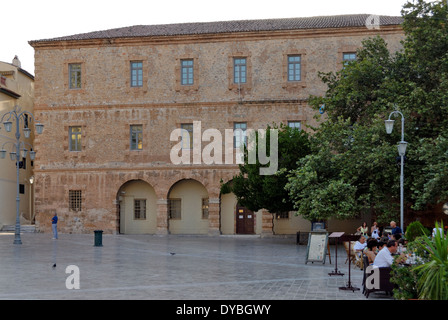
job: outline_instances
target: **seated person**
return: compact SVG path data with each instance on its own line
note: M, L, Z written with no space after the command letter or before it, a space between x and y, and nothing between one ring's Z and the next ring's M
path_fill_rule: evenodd
M388 240L386 247L385 247L379 251L376 257L375 257L373 265L377 267L391 267L394 261L392 254L396 253L397 249L397 242L394 240L390 240L389 242ZM399 260L403 259L407 259L406 258L403 254Z
M378 241L377 248L377 252L376 254L386 246L387 242L381 241L382 240Z
M354 248L355 252L361 252L365 249L367 245L365 236L361 235L358 241L356 241L356 242L353 248Z
M395 234L392 234L391 236L391 240L395 240L397 241L401 239L402 239L402 238L401 234L397 234L399 233Z
M374 261L376 257L376 252L378 244L377 240L376 239L372 239L368 241L367 244L366 250L364 250L364 252L368 259L368 261L370 265L373 264Z
M384 232L381 238L380 237L380 241L382 241L386 243L390 240L391 236L391 234L387 232Z

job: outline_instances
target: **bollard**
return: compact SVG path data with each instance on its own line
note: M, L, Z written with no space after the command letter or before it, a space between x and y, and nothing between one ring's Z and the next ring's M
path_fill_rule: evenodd
M101 230L95 230L94 233L95 233L94 242L94 246L98 247L102 247L103 246L102 243L102 235L103 231Z

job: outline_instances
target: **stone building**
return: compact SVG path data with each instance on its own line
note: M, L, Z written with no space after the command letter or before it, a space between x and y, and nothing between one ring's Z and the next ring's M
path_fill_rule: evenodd
M34 90L34 76L22 68L20 61L16 55L11 63L0 61L0 119L5 114L4 122L8 117L6 114L13 110L16 106L19 107L21 112L28 112L33 113ZM14 226L16 222L16 206L17 174L15 161L11 161L9 153L5 159L0 159L0 230L14 230ZM33 200L33 162L29 159L23 158L19 172L20 206L19 213L21 223L29 225L34 221ZM15 123L13 123L14 129L8 133L0 122L1 127L0 132L0 149L9 152L15 151L14 144L16 142L15 135ZM31 150L34 137L33 130L29 138L24 138L22 133L21 140L27 150ZM23 127L27 124L22 122L19 125Z
M279 217L264 210L252 212L238 206L234 194L220 194L220 183L228 181L239 172L236 160L237 147L245 141L248 129L263 129L269 124L281 122L307 131L307 125L315 125L314 112L307 104L309 95L322 95L326 90L317 73L339 70L346 59L354 59L363 39L378 35L384 37L392 50L398 50L403 36L400 17L374 17L366 15L344 15L324 17L134 26L29 42L35 48L35 115L47 128L36 140L37 157L35 167L36 189L36 227L43 232L50 230L50 218L55 210L60 217L59 231L69 233L83 233L98 229L111 233L182 234L294 234L298 231L309 231L309 223L291 214ZM209 128L222 134L221 150L232 150L232 155L222 153L221 161L207 162L204 155L210 146ZM190 150L190 162L177 163L173 158L186 155ZM342 228L335 222L330 228Z

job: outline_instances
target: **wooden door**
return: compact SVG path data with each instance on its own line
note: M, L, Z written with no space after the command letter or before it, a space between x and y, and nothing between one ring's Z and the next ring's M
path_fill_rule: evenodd
M253 212L248 209L244 207L240 206L237 205L236 210L236 233L239 234L254 234L254 216Z

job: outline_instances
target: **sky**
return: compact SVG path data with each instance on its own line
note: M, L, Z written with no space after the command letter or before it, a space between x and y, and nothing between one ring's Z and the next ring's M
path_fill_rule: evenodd
M136 25L146 25L191 22L203 22L237 20L303 17L346 14L369 14L399 16L403 5L408 0L249 0L115 0L78 0L74 1L54 0L3 0L0 6L0 61L11 63L16 54L19 58L23 69L34 75L34 50L27 42L31 40L38 40L89 32Z

